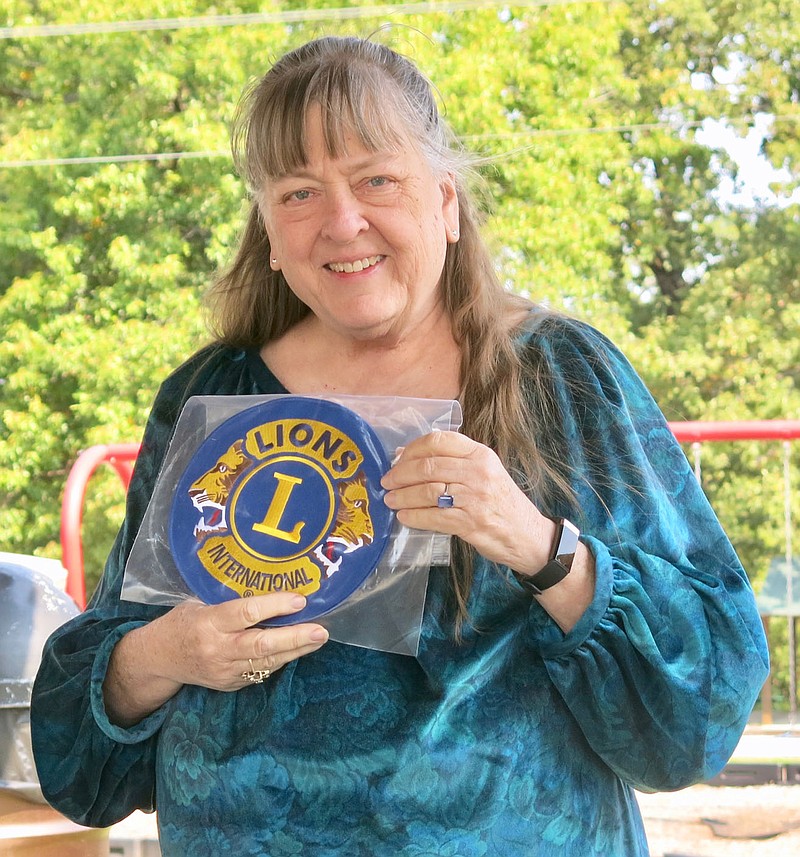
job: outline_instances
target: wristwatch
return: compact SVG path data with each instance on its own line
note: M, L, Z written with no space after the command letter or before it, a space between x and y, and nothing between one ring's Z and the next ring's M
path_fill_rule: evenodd
M561 518L554 521L557 527L550 558L544 567L533 575L514 574L524 589L535 595L539 595L565 578L570 571L579 542L580 532L576 526L566 519Z

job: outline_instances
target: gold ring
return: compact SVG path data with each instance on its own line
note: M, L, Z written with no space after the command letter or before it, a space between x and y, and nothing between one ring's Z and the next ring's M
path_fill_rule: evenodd
M252 659L248 659L250 666L250 672L246 671L241 674L242 679L251 683L263 683L265 679L269 678L271 674L270 669L260 670L255 669Z

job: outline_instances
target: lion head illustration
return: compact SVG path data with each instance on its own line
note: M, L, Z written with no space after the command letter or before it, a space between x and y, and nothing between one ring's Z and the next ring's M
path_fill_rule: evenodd
M353 479L338 484L339 501L334 525L328 537L314 551L314 557L320 561L326 577L332 576L340 567L343 555L350 553L367 544L371 544L374 539L373 523L369 513L369 497L363 472L359 472Z
M230 491L239 475L253 463L242 451L243 442L240 438L217 461L213 467L207 471L189 487L188 494L193 504L200 512L200 517L194 529L194 536L199 537L227 530L226 507Z

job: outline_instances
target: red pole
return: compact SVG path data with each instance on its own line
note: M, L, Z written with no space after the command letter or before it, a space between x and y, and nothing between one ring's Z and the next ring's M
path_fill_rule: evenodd
M754 420L750 421L687 421L670 423L670 428L680 442L733 441L744 440L788 440L800 438L800 420Z
M61 524L62 562L67 571L66 591L82 611L86 605L86 595L81 532L83 509L88 481L102 463L110 463L114 467L127 491L132 473L132 464L139 452L140 444L125 444L97 445L87 449L80 454L73 465L68 476L62 501Z

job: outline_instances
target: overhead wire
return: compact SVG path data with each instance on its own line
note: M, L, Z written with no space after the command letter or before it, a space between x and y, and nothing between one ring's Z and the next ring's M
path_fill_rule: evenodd
M729 126L742 126L750 124L747 119L731 119L727 117L707 117L701 120L693 120L679 123L669 122L635 123L591 127L528 129L523 131L492 134L463 135L460 139L466 143L475 144L483 141L522 140L533 138L573 136L597 134L653 131L662 130L674 132L700 127L707 121L725 122ZM0 169L123 163L205 158L231 158L231 152L208 150L204 151L189 151L121 154L68 157L54 157L18 160L0 160ZM800 116L773 117L773 123L800 122Z
M138 20L8 26L0 28L0 39L20 39L151 31L225 27L281 23L308 23L329 20L342 20L374 17L469 11L502 7L554 7L572 5L585 5L590 3L608 5L623 2L627 0L512 0L421 0L421 2L317 9L282 10L266 12L167 18L151 18Z
M29 167L83 165L123 163L200 158L230 157L230 152L224 151L184 151L182 152L171 152L107 155L45 158L20 160L0 161L0 169L9 169Z

